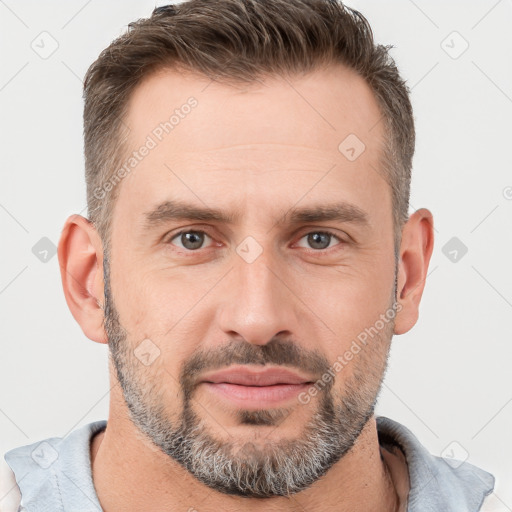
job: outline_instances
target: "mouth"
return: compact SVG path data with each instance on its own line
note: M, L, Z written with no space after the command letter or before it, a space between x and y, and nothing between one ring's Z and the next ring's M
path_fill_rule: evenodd
M201 378L201 384L210 392L224 400L244 409L259 409L277 406L290 401L300 393L306 390L314 381L310 376L306 376L282 367L267 368L263 370L244 366L234 366L223 370L206 374Z

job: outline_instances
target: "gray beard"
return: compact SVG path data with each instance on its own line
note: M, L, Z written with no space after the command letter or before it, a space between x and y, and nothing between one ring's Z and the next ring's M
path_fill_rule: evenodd
M351 364L352 375L345 381L343 396L334 396L332 379L318 392L316 405L313 401L307 407L318 407L298 438L264 442L260 439L257 446L252 442L221 441L210 435L207 422L198 417L193 408L193 377L205 369L226 367L231 364L279 364L314 371L313 375L323 375L329 367L328 361L319 354L307 352L305 356L295 344L273 338L267 345L258 346L245 342L233 342L212 353L197 353L189 360L184 362L179 380L183 399L183 406L177 422L171 423L167 409L168 401L157 384L162 381L155 372L150 380L133 354L133 349L114 306L110 289L108 264L105 256L105 328L109 342L110 352L133 424L159 449L180 464L200 482L221 493L254 498L267 498L295 494L307 488L324 474L350 450L373 414L387 366L389 342L392 336L394 322L389 322L382 332L357 354ZM294 410L281 408L255 411L241 410L236 412L239 424L277 426Z

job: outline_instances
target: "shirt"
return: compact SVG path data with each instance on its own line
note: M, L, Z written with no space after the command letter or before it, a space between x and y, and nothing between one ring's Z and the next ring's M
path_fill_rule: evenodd
M397 422L379 415L376 419L380 447L401 501L401 510L409 512L481 512L484 500L493 491L495 482L493 475L467 462L449 460L430 454L409 429ZM9 450L3 457L14 473L15 483L13 488L4 482L4 495L9 489L12 493L21 492L21 508L7 508L8 497L0 502L0 512L22 511L31 512L102 512L94 486L91 471L90 447L93 436L105 428L108 422L103 420L91 423L76 429L64 438L55 437ZM408 483L400 477L400 472L407 467Z

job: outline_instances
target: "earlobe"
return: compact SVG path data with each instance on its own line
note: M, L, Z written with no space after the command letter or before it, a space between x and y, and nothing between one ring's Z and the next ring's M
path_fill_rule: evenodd
M396 317L394 334L402 334L410 330L416 324L419 314L419 306L423 292L429 264L433 250L434 235L433 230L433 217L430 211L424 208L414 212L404 226L402 233L402 241L400 249L400 258L398 271L397 300L401 307Z
M91 222L80 215L72 215L67 219L62 232L58 248L58 256L64 293L69 308L74 318L80 325L84 333L89 339L101 343L107 343L107 339L103 325L103 249L100 236Z

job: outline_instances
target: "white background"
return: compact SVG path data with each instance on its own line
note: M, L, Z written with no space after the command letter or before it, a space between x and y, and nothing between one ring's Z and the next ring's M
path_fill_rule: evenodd
M411 90L417 130L417 144L412 180L411 212L425 206L434 213L436 241L418 322L411 332L394 338L390 366L376 412L406 424L434 455L452 453L491 472L497 477L502 510L512 510L512 341L510 331L512 312L512 6L511 0L454 1L398 0L391 1L361 0L348 3L368 17L378 42L396 46L391 52ZM49 437L63 436L82 424L108 417L107 347L88 340L70 315L62 293L57 256L44 263L33 254L32 247L44 236L57 244L65 218L74 212L86 215L82 149L82 77L97 55L136 18L149 16L156 3L149 1L26 1L0 0L0 146L0 231L1 235L0 296L1 331L0 374L0 452ZM455 236L469 249L455 263L443 253L443 246ZM32 49L43 37L47 51L58 43L56 51L45 60Z

